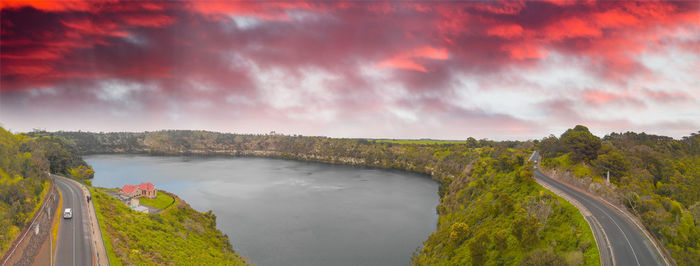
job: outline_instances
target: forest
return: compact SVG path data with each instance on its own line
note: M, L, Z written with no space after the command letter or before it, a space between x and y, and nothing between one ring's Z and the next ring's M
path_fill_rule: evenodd
M48 172L67 175L74 173L84 178L91 178L90 171L93 171L82 159L73 146L68 144L63 138L39 135L13 134L0 127L0 255L4 253L20 232L30 221L40 206L50 187Z

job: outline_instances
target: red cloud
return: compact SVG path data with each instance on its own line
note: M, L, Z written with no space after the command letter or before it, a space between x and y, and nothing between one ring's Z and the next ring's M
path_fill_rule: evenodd
M429 71L425 68L426 67L415 61L422 59L432 59L443 60L448 59L448 53L446 48L436 48L428 46L425 46L410 50L406 52L401 53L387 60L382 61L377 64L378 67L387 67L400 68L425 72Z
M513 38L522 36L523 32L523 30L522 26L515 24L510 24L506 25L499 25L492 27L487 30L487 35L502 37L507 39L511 39Z
M447 95L459 85L454 82L458 74L505 78L514 70L535 71L555 55L565 63L576 63L586 74L610 83L605 91L589 90L581 95L589 105L620 103L640 104L652 99L658 102L678 101L683 94L658 91L628 95L626 82L634 78L665 79L664 74L646 68L640 59L644 54L664 51L669 47L696 54L700 47L694 35L700 27L700 5L697 1L677 2L570 1L410 2L355 3L351 2L252 2L199 1L186 2L1 1L0 6L1 28L0 49L0 93L12 93L40 88L70 88L75 91L90 92L105 79L140 84L159 92L172 103L202 100L221 107L229 96L240 96L257 104L263 102L265 91L257 77L261 73L283 73L269 78L290 79L302 80L307 77L304 70L317 70L333 77L333 81L324 82L325 89L331 92L327 105L345 109L381 111L382 100L366 100L383 94L387 83L398 84L411 95ZM453 111L449 102L417 102L435 113ZM167 106L152 97L146 106ZM374 73L376 67L411 71L380 71L381 75ZM251 25L242 25L241 20L251 19ZM478 89L489 90L488 84Z
M6 9L27 7L31 7L40 10L53 12L58 11L87 11L91 9L91 5L90 1L80 1L76 0L68 1L44 1L22 0L7 0L0 2L0 9Z
M132 15L128 15L123 17L123 19L127 24L137 26L150 27L154 27L158 28L166 26L172 24L175 19L167 15L160 14L156 15L148 14L134 14Z
M224 53L231 49L262 65L295 68L299 65L309 65L332 69L341 73L354 73L343 68L338 62L374 62L374 66L407 69L427 73L442 68L460 69L464 71L497 71L547 58L552 52L589 58L592 73L620 82L632 75L649 72L634 58L678 28L699 26L698 4L693 2L582 2L556 1L552 4L544 2L385 3L361 5L349 3L271 2L239 2L199 1L187 3L169 2L105 2L63 1L54 2L2 1L3 90L16 89L10 84L23 78L28 80L17 84L31 84L32 80L61 82L60 77L75 77L64 68L77 63L81 71L93 72L92 77L130 75L138 74L142 77L170 77L165 71L174 67L158 67L146 60L160 55L159 51L181 51L151 62L175 62L179 54L209 54ZM224 30L221 25L237 28L228 16L250 16L276 24L241 32L237 29ZM90 58L121 60L111 55L120 53L132 56L135 62L119 62L118 69L111 67L94 67L102 65L118 67L113 62L79 61ZM329 18L297 22L290 20L290 13L307 11L306 18L323 15ZM167 34L184 28L189 31L187 38ZM697 44L682 44L686 48L698 50ZM216 20L220 24L211 24L201 18ZM33 70L30 81L26 75Z
M235 1L194 1L190 3L191 8L197 12L212 17L217 18L228 15L248 15L260 18L274 20L285 20L289 18L284 11L292 9L313 9L318 7L309 3L300 1L284 2L253 2L245 1L241 2Z
M545 39L556 41L568 38L591 37L600 37L602 33L601 29L597 27L591 22L583 20L579 18L574 17L572 18L566 18L559 21L550 25L546 28L543 34Z

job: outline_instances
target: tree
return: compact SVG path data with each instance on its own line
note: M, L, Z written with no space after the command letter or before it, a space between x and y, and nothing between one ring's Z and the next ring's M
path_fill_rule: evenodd
M70 172L71 177L75 178L79 180L89 179L94 177L94 171L90 166L80 165L80 166L73 168L69 169L69 174Z
M556 156L560 152L559 141L556 136L552 135L551 135L546 138L542 139L537 145L538 148L543 157L547 158L551 158Z
M467 138L466 144L468 148L478 148L479 146L479 141L472 137L468 137L470 138Z
M611 176L619 180L620 176L621 178L629 168L629 165L622 155L616 152L612 151L612 152L598 156L598 158L592 162L595 167L604 177L609 170Z
M450 231L449 237L452 242L458 244L459 244L467 237L468 233L468 226L466 223L458 222L451 226Z
M496 249L501 250L505 250L508 246L507 239L508 235L506 231L504 230L500 230L493 234L493 239Z
M598 152L602 145L600 138L590 133L587 127L578 124L575 128L569 129L564 133L562 135L560 139L561 143L567 152L571 152L571 159L576 162L585 161L589 162L597 158Z
M490 239L488 233L484 231L481 232L469 242L469 248L472 260L472 265L484 265L484 258L488 250L490 243Z
M538 218L531 216L524 216L515 220L511 227L511 231L514 236L518 239L523 247L530 247L534 243L535 243L538 237L537 232L539 228Z

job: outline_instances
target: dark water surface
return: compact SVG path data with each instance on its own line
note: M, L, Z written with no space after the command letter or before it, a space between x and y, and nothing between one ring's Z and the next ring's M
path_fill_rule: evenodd
M435 208L439 202L438 184L427 176L403 172L263 158L209 157L163 157L124 155L96 155L85 157L86 161L93 166L96 172L92 185L109 188L150 181L158 188L175 193L199 211L213 210L217 217L217 227L229 236L235 250L257 265L409 265L412 252L436 229L437 217Z

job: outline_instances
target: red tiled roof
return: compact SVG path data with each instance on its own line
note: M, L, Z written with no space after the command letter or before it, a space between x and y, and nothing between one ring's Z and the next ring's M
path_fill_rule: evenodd
M149 182L145 183L143 183L138 185L139 188L143 190L149 191L153 191L155 188L153 184Z
M155 186L152 183L148 182L147 183L143 183L138 185L124 185L122 188L122 192L126 194L130 194L136 190L137 188L143 190L147 191L151 191L155 190Z
M127 194L129 194L133 192L137 187L138 186L130 185L127 184L122 187L122 191Z

